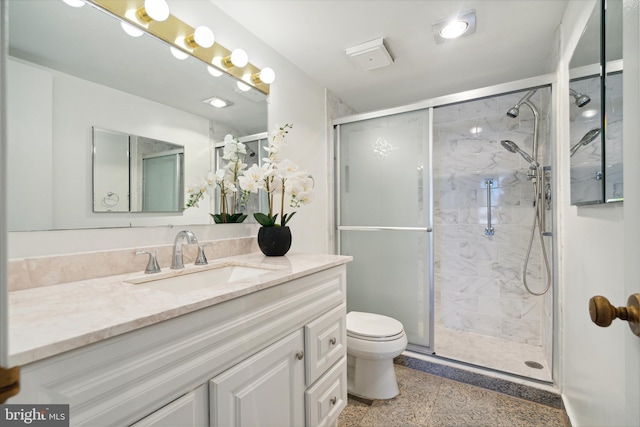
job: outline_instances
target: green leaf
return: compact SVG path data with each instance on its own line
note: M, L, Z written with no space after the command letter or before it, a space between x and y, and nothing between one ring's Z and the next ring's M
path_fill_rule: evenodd
M247 214L237 213L235 214L230 215L229 220L228 222L235 223L241 223L247 218Z
M263 213L257 212L258 213L254 213L254 217L258 223L265 227L271 227L276 225L276 223L277 213L275 216L271 217L268 215Z
M214 220L215 223L219 224L224 222L222 216L219 214L210 214Z
M284 214L282 218L281 225L284 226L288 223L296 212L292 212L288 214Z

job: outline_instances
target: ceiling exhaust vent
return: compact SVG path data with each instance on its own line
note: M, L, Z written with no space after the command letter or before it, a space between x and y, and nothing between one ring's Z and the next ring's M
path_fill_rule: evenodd
M346 54L363 70L368 71L390 65L394 61L384 44L384 40L382 37L346 49Z

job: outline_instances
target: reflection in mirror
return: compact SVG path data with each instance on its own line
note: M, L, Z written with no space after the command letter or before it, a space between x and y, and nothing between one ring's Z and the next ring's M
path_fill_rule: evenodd
M605 3L601 1L597 2L570 62L570 84L572 100L578 101L574 94L576 92L592 97L592 103L582 108L572 104L570 128L571 204L578 205L623 201L622 103L622 0L609 0Z
M587 78L572 80L570 84L571 97L570 112L570 157L571 205L578 205L602 203L603 199L602 172L602 145L600 81L600 76L592 76Z
M184 146L159 140L93 127L93 212L181 212L184 201Z
M622 41L623 0L607 0L606 5L604 24L605 28L605 56L606 60L605 67L604 92L605 130L605 157L604 161L605 181L605 202L623 201L623 113L622 109L623 101L623 91L622 72L623 68Z
M602 123L602 80L600 76L601 40L601 11L602 5L599 0L595 5L570 61L570 92L567 98L570 106L570 142L566 148L570 155L571 205L599 204L604 202L604 178L602 164L602 143L604 135Z
M9 21L9 51L7 80L8 150L8 226L10 231L172 225L210 224L213 206L168 213L131 213L142 210L142 199L130 197L128 209L125 205L127 191L102 188L94 201L102 207L100 193L110 205L118 194L117 212L107 215L94 212L91 141L92 125L104 129L116 129L129 135L140 135L161 141L178 141L184 145L184 182L194 182L212 168L211 142L221 140L228 132L239 137L264 132L267 127L267 96L254 89L240 93L232 76L213 77L202 62L194 58L178 61L170 53L166 44L148 35L134 38L124 34L118 20L89 5L75 9L60 1L44 0L8 1ZM231 102L230 108L215 108L202 101L215 96Z
M93 212L126 212L130 211L129 196L129 135L123 133L94 128L93 133Z
M250 168L253 164L262 167L264 156L264 149L268 144L268 135L266 131L262 133L238 138L238 141L245 145L246 153L242 162L247 165L246 169ZM266 194L262 192L247 194L242 198L237 198L234 212L248 215L245 222L252 223L256 222L251 213L258 212L265 212L267 204ZM224 142L215 144L215 160L216 170L221 169L225 162L223 158L224 150ZM220 200L216 197L215 204L215 211L220 213Z

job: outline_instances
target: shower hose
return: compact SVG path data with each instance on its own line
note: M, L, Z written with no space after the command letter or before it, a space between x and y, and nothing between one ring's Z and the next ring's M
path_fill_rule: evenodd
M540 210L545 209L543 193L544 189L540 186L543 170L539 165L535 170L536 174L532 182L534 193L534 206L535 212L529 240L522 273L522 279L525 289L531 294L537 296L542 296L548 291L551 285L551 275L548 257L543 239L541 219L542 215ZM527 270L533 244L534 238L536 234L536 226L537 228L541 250L543 257L546 276L546 288L541 292L532 291L527 282Z

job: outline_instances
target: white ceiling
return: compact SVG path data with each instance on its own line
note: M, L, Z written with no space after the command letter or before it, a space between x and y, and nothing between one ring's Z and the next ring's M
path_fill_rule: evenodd
M434 97L545 74L550 54L553 50L556 30L569 0L478 0L472 1L438 0L209 0L357 111L364 112L404 105ZM361 71L345 54L345 48L384 36L386 45L396 61L389 66L370 71ZM432 23L471 9L476 9L477 29L475 34L442 44L436 44L431 27Z

